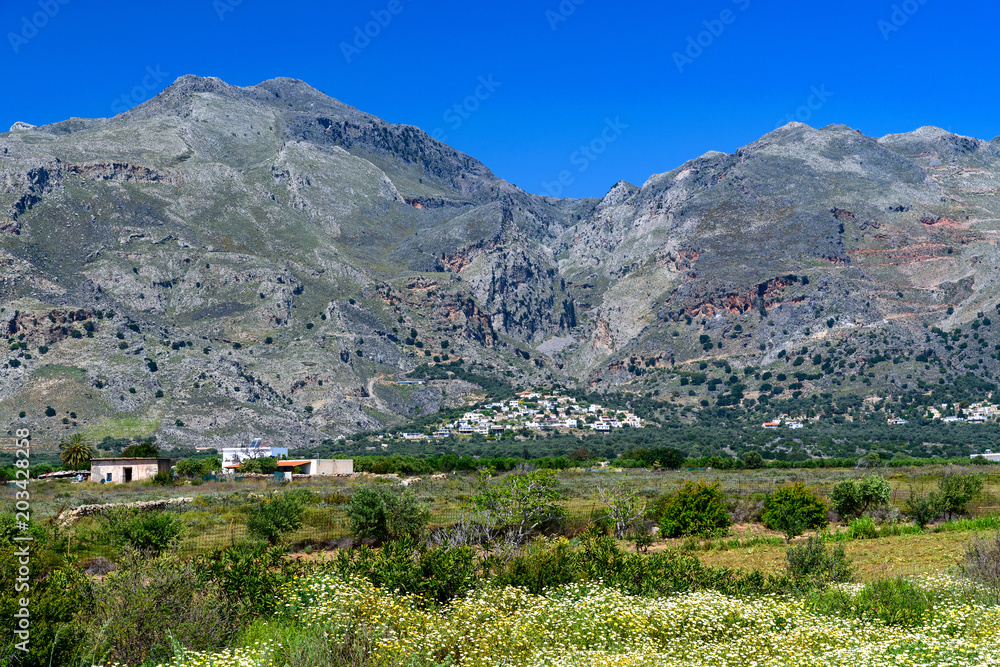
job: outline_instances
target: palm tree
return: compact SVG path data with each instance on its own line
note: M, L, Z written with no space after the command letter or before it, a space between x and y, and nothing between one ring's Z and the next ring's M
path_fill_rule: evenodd
M93 453L91 446L87 443L82 434L77 433L64 440L60 443L61 457L63 463L66 468L76 470L87 467L90 463Z

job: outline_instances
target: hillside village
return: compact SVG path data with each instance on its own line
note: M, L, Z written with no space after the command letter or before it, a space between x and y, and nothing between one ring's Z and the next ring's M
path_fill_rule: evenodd
M964 405L960 405L944 403L936 406L929 406L926 413L928 418L946 423L964 422L969 423L985 423L989 421L996 421L1000 416L1000 405L993 404L990 399ZM762 423L762 428L770 430L778 429L783 426L792 430L803 428L806 421L819 419L819 417L792 417L783 413L774 420ZM908 425L909 420L897 416L887 419L887 424L895 426Z
M524 391L517 394L515 398L492 402L465 413L458 419L431 427L424 432L411 432L399 434L405 439L423 439L478 435L494 438L511 437L515 434L543 430L569 432L588 430L600 433L610 433L613 429L626 428L643 428L643 420L630 411L608 408L596 403L582 404L572 397L556 392Z

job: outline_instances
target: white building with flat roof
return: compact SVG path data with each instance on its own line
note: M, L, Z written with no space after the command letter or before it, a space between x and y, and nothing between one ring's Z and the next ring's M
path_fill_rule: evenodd
M223 471L230 472L236 468L245 460L285 456L288 456L288 448L265 446L262 438L254 438L249 445L235 448L225 448L221 449Z
M277 462L278 470L296 475L314 476L319 475L349 475L354 473L352 459L339 460L331 459L301 459L297 460L284 460Z

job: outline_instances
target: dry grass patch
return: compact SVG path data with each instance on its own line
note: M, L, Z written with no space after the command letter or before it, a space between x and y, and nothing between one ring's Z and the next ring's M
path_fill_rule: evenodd
M845 550L860 577L866 581L899 575L923 574L949 568L957 564L964 553L965 547L972 536L968 533L957 533L953 532L895 536L869 540L849 541L845 543ZM708 566L724 566L744 570L759 569L766 572L777 572L785 570L785 546L767 545L757 546L720 551L716 550L692 552ZM792 542L798 543L803 537Z

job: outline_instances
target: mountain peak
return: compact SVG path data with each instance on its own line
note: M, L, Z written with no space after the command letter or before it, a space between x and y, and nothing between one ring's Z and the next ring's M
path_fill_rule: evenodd
M338 101L298 79L276 78L241 88L214 77L185 75L146 103L110 119L70 119L32 130L0 134L0 290L13 313L5 326L29 347L12 347L0 376L0 418L13 423L25 403L76 411L89 420L155 414L160 436L169 442L230 444L257 432L281 442L312 443L456 406L482 377L529 386L543 382L661 397L664 410L756 410L768 401L807 401L827 391L862 405L861 395L924 397L922 386L957 385L940 364L977 371L983 379L1000 375L1000 361L979 350L926 339L925 329L971 321L1000 301L992 229L1000 170L1000 141L989 143L930 127L875 139L845 125L787 124L729 154L710 151L637 186L620 180L599 200L531 196L493 175L485 166L409 125L389 123ZM796 356L803 360L784 386L735 369L785 369ZM394 378L407 374L455 384L400 388ZM678 384L696 371L724 377L739 383ZM57 439L62 426L54 421L38 433ZM850 370L887 362L875 375ZM911 350L921 350L926 362L909 362ZM979 341L991 326L980 316Z

